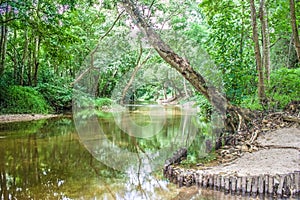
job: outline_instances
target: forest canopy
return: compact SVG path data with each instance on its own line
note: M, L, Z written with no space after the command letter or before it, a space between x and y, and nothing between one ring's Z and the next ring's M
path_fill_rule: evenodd
M152 73L160 77L147 83L130 94L124 86L122 96L124 102L147 101L161 101L174 98L197 101L199 105L209 109L209 105L203 96L194 89L186 87L187 83L183 77L173 75L161 57L145 44L139 43L130 43L127 38L139 33L137 23L124 10L121 1L65 0L2 0L0 4L0 21L1 27L0 50L0 91L1 113L40 113L63 112L71 109L72 102L73 86L87 67L86 62L91 60L95 52L105 55L107 60L99 71L95 92L99 106L108 104L116 87L129 72L134 80L137 71ZM202 69L192 62L193 67L203 73L213 66L222 80L222 91L231 104L256 110L282 110L291 100L300 100L300 67L299 44L300 2L292 0L260 1L254 0L196 1L164 1L131 1L146 20L164 40L172 48L179 52L192 52L188 57L200 58L200 53L190 51L191 46L199 48L208 59L203 59ZM115 48L111 42L104 46L98 45L109 38L117 38L121 46ZM177 87L173 82L184 83ZM209 79L209 71L203 78ZM212 62L208 65L203 64L207 60ZM136 48L128 48L131 44Z

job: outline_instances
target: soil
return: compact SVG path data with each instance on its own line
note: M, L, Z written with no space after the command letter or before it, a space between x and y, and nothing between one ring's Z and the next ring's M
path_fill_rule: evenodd
M45 115L39 114L9 114L5 115L0 115L0 123L6 123L15 122L28 121L44 119L52 118L57 117L61 116L60 115L50 114Z
M259 148L255 151L249 151L244 153L238 158L231 162L219 165L207 170L210 173L235 174L242 175L249 175L253 176L263 174L268 174L272 175L279 174L287 174L291 172L298 171L300 170L300 129L296 128L284 128L278 130L265 133L257 138L256 144Z

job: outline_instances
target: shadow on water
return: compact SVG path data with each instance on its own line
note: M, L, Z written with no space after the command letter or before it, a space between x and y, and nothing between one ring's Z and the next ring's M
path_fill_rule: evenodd
M107 166L98 161L85 147L80 140L75 128L73 121L69 118L61 118L57 119L52 119L18 123L0 124L0 197L5 200L10 199L126 199L130 200L135 199L204 199L208 200L219 199L240 199L235 197L223 196L222 192L203 191L193 190L193 188L179 188L165 180L162 175L163 162L158 170L150 172L141 167L136 168L128 166L126 171L121 172ZM181 132L182 120L178 112L178 108L173 108L176 110L169 110L169 116L163 128L159 134L147 139L135 138L122 132L115 123L113 119L109 116L98 120L112 144L132 152L137 152L141 155L145 152L154 152L159 150L166 146L170 140L175 137L179 137L178 133ZM205 149L204 143L211 136L207 135L198 135L194 140L190 147L191 154L196 157L203 156ZM138 123L147 124L147 116L144 116L143 120ZM137 113L142 114L138 109L132 109ZM137 149L138 143L139 151Z

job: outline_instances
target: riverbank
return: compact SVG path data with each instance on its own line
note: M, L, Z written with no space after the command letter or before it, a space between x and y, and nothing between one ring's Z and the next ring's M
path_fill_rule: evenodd
M62 115L56 114L3 114L5 115L0 115L0 123L9 123L14 122L31 121L35 120L46 119L53 118L61 116Z
M230 153L226 155L227 157L235 153L237 157L231 161L222 163L222 159L219 160L221 164L214 166L197 166L187 169L175 164L169 166L165 173L166 177L171 181L179 186L191 186L196 185L200 188L213 188L224 191L228 193L239 194L245 193L258 194L266 194L279 197L286 197L290 195L299 194L300 190L300 127L296 126L297 127L283 128L259 134L256 139L248 148L244 147L226 147L219 151L220 157L224 157L220 154L225 151ZM191 191L187 190L188 194ZM235 152L232 148L235 148Z

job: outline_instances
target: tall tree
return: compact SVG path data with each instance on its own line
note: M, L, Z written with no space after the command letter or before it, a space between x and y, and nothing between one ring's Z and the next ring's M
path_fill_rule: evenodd
M251 15L252 25L252 30L254 46L255 56L256 64L258 75L258 96L261 103L263 104L266 98L265 91L264 76L264 72L262 64L261 52L260 51L259 38L258 33L257 22L256 17L257 19L256 9L254 0L250 0Z
M263 56L262 61L263 67L265 70L265 77L266 82L269 82L270 78L270 40L269 33L267 9L265 0L261 0L260 3L259 15L260 15L262 38L262 46Z
M292 30L293 34L294 42L295 49L297 54L298 62L300 62L300 43L298 29L296 16L295 7L295 1L293 0L288 1L290 2L290 14Z
M248 119L248 113L241 109L232 105L223 94L214 87L209 86L209 84L205 78L190 65L189 61L178 54L167 44L147 21L145 16L140 13L138 5L131 0L123 0L122 5L130 16L146 37L149 42L163 60L169 64L173 68L177 71L199 92L208 99L208 100L220 113L229 113L229 118L226 119L226 123L234 118L239 119L239 123L237 123L233 129L238 130L240 129L244 119Z

